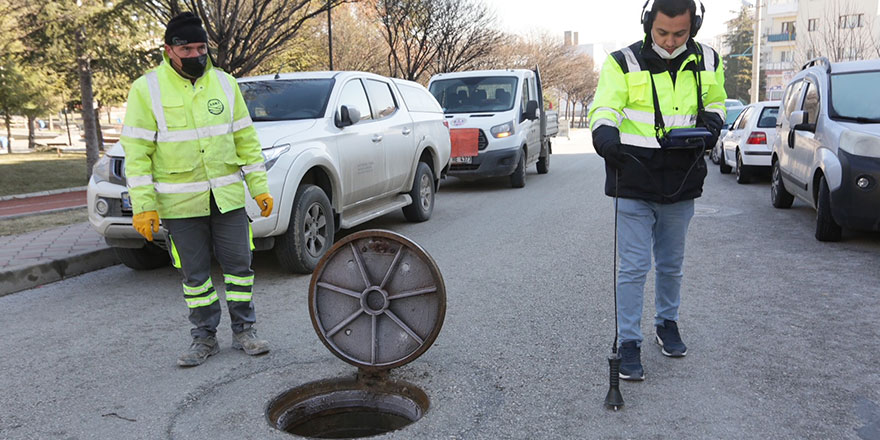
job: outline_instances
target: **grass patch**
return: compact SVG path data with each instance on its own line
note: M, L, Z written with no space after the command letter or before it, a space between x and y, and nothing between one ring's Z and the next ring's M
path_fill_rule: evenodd
M39 153L5 154L0 156L0 196L30 193L62 188L87 186L86 169L86 155L82 153L65 153L60 157L55 153Z
M88 221L87 207L75 209L51 213L38 214L10 219L0 220L0 236L17 235L44 229Z

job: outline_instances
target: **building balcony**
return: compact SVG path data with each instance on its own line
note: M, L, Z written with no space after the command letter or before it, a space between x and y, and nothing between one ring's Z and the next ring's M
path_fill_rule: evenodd
M766 14L768 17L772 17L780 15L796 15L798 11L798 1L794 0L789 1L772 1L767 5Z
M767 41L772 43L773 42L780 42L795 41L796 33L780 33L778 34L771 34L767 36Z
M760 68L765 71L783 71L792 70L796 68L793 62L768 62L766 63L761 63Z

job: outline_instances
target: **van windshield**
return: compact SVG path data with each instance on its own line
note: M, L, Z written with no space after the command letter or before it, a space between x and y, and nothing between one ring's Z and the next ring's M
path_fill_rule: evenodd
M271 80L243 82L239 84L243 97L253 121L268 121L314 119L323 117L335 79L298 79L296 80Z
M440 104L443 109L444 113L468 113L508 111L514 107L514 98L516 94L517 78L508 76L499 76L497 77L470 77L449 79L434 81L430 86L430 91Z
M880 107L876 103L880 101L880 90L877 86L880 82L880 71L863 72L836 74L831 75L831 113L834 117L867 122L880 122Z

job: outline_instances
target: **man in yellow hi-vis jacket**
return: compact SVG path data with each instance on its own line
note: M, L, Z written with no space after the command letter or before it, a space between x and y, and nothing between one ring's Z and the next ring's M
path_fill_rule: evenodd
M694 38L702 23L704 9L701 3L698 14L695 0L657 0L645 2L641 17L645 38L610 55L603 66L595 98L590 110L590 125L595 149L606 161L605 193L615 198L620 219L617 233L620 267L616 282L617 298L618 338L621 356L620 377L629 380L643 380L644 372L640 359L640 349L643 338L640 326L645 282L654 256L655 266L655 339L665 356L684 357L688 351L678 331L679 306L686 233L694 211L694 199L700 196L707 171L703 149L714 146L725 116L724 78L721 58L711 47L695 42ZM678 146L668 130L691 128L704 126L710 133L696 149L683 140Z
M210 276L212 251L223 269L227 304L232 323L233 347L253 356L269 352L268 342L257 338L253 325L256 320L252 297L254 274L252 270L252 233L245 209L245 181L265 218L272 212L273 200L269 193L260 144L239 88L233 77L212 66L207 55L207 34L200 19L189 11L170 19L166 29L164 62L135 81L130 91L121 142L126 154L125 171L134 214L133 227L149 241L158 230L160 218L168 233L166 241L174 264L182 273L184 297L189 308L192 340L190 347L177 361L180 366L197 366L219 351L216 332L221 316L221 308Z

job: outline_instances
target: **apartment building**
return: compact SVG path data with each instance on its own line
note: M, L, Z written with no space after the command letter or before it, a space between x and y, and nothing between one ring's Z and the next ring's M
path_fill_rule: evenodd
M785 85L807 60L823 55L832 62L880 58L880 0L761 0L762 9L761 34L762 38L761 59L761 69L766 78L765 96L769 99L778 99Z
M792 77L795 71L795 58L797 38L800 34L797 27L799 6L798 0L766 0L761 24L762 48L761 68L766 78L766 86L765 95L767 99L780 99L784 86Z

